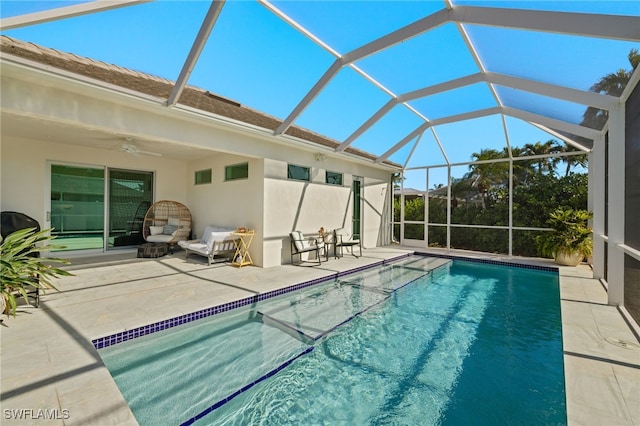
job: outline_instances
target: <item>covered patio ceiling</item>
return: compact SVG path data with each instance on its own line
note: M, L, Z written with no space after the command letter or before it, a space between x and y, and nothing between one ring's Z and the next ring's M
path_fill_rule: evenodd
M3 35L161 77L176 82L164 103L169 109L180 105L180 97L187 85L201 88L277 118L281 124L271 134L279 138L292 126L306 128L338 142L331 148L337 155L350 147L370 153L373 163L392 162L406 169L468 162L480 149L494 149L511 156L511 148L550 139L562 140L576 150L589 151L606 129L606 111L618 107L632 68L628 54L640 48L640 4L635 1L574 1L564 2L490 1L281 1L98 1L31 2L3 1L1 27ZM628 75L615 91L591 90L604 76ZM588 120L585 115L587 109L605 119Z

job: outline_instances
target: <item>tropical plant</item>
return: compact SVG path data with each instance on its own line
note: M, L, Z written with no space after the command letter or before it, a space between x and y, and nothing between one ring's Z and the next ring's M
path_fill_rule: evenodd
M566 163L565 177L570 174L573 167L579 166L585 169L588 167L588 158L587 154L577 154L575 155L569 155L562 157L562 161ZM569 145L564 146L566 147L561 148L561 152L567 153L574 152L578 152L579 150Z
M613 73L608 74L599 79L590 89L592 91L618 97L622 94L634 71L640 63L640 54L637 49L631 49L628 55L628 60L631 67L629 70L621 69ZM608 118L608 112L594 107L588 107L583 116L583 120L581 124L596 129L602 129Z
M470 170L468 177L472 179L472 186L476 188L481 198L482 207L486 208L486 202L487 194L491 188L497 185L503 184L508 173L509 162L482 162L480 163L474 163L469 166ZM483 149L478 153L473 153L472 158L475 162L501 159L505 158L504 153L493 149Z
M524 144L523 151L524 155L529 156L547 156L545 157L539 157L531 161L534 167L534 168L538 174L553 174L556 166L560 160L556 157L549 157L550 154L561 152L562 148L556 140L551 139L543 143L538 141L533 144Z
M451 204L452 208L457 208L460 199L464 199L467 205L471 196L472 188L472 182L466 176L462 178L451 178Z
M514 182L520 184L527 184L530 179L535 173L532 164L532 160L518 160L513 162L513 172ZM528 156L526 148L515 147L511 147L511 153L514 158Z
M400 173L393 173L391 177L392 185L393 183L393 188L394 190L402 188L401 187L401 182L407 178L403 177Z
M593 217L592 213L586 210L577 210L569 208L558 208L550 214L547 223L553 230L541 234L536 237L536 241L540 254L544 256L555 257L557 262L559 256L569 256L575 253L580 256L578 262L584 258L592 255L593 248L592 231L589 225L589 220Z
M617 71L604 76L589 89L598 93L604 93L613 96L619 96L621 95L629 80L633 71L640 63L640 55L637 49L631 49L627 57L632 69L628 70L620 69Z
M0 265L2 272L0 282L0 300L3 314L16 316L16 298L22 296L28 304L28 297L27 292L30 287L41 289L55 289L50 279L62 276L69 276L74 275L67 271L53 266L51 264L69 264L68 260L57 258L43 258L38 256L40 252L57 247L46 244L56 237L49 235L49 229L38 231L34 228L27 228L16 231L5 238L0 245Z

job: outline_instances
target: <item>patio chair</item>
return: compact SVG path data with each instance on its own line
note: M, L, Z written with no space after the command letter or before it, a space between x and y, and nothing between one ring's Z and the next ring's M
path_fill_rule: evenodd
M360 238L354 239L352 234L344 228L339 228L334 230L334 234L335 256L337 258L343 256L343 247L350 247L352 255L357 258L362 256L362 247ZM354 252L354 247L359 246L359 256L356 256Z
M291 241L291 262L293 265L293 259L294 255L300 255L300 262L303 262L302 254L305 253L315 252L317 260L319 265L321 265L321 250L325 250L324 243L315 239L305 238L301 231L294 231L290 233Z
M142 228L145 241L156 243L164 243L168 244L170 252L173 253L173 246L179 241L183 241L188 240L191 234L192 217L188 208L179 202L166 200L162 200L156 202L150 206L145 216Z

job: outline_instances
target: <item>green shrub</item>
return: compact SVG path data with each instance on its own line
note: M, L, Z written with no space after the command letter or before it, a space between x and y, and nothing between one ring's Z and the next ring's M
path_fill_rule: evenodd
M557 209L551 213L546 224L554 230L542 233L536 237L536 241L539 252L542 256L554 257L559 253L568 254L576 252L582 254L585 258L591 256L593 249L593 242L591 236L592 232L588 222L593 216L591 212L584 210L579 210L563 207Z
M7 236L0 246L0 263L1 271L0 290L2 306L2 312L8 315L16 316L16 296L22 296L28 304L27 290L30 286L40 289L55 289L50 279L60 276L72 276L70 272L51 266L56 263L68 264L68 260L56 258L40 258L38 254L53 247L45 244L56 237L48 235L49 229L37 232L34 227L17 231Z

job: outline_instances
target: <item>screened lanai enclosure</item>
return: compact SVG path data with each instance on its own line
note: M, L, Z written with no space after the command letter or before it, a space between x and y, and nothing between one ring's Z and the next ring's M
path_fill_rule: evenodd
M535 236L547 231L547 213L559 206L593 211L594 274L609 283L610 302L640 309L640 184L640 123L639 119L640 5L637 1L303 1L124 1L2 2L2 35L151 75L171 83L171 91L150 101L171 110L183 109L187 87L199 87L216 99L266 114L273 121L248 123L252 130L289 144L318 144L316 160L338 155L387 169L392 192L385 228L390 240L405 246L455 248L536 257ZM160 143L150 149L163 153Z

